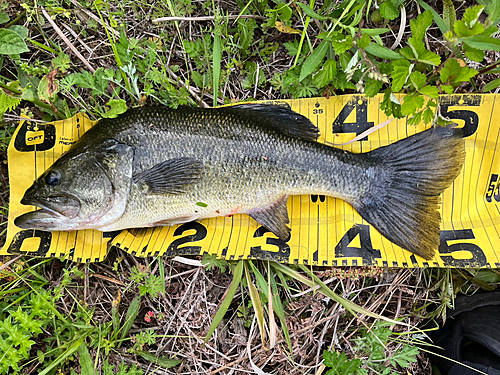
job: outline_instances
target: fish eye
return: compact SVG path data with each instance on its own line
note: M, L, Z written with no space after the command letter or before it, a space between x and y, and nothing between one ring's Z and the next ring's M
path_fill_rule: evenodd
M53 170L46 176L45 181L49 186L53 186L58 185L61 181L61 173L57 170Z

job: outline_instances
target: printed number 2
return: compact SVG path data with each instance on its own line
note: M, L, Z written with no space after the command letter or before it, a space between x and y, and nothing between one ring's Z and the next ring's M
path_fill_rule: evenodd
M439 254L444 263L445 266L460 267L484 267L487 263L486 256L480 247L474 244L468 243L459 243L449 244L448 241L459 240L464 240L475 239L472 229L465 229L452 231L454 230L441 231L440 238ZM472 258L466 259L458 259L453 256L457 252L468 252Z
M169 245L165 255L170 257L171 256L175 256L182 253L183 254L198 255L201 251L201 246L185 246L181 248L178 247L182 245L190 242L194 242L203 240L207 235L207 228L201 224L197 222L190 222L182 225L177 228L174 233L174 236L178 236L182 235L186 231L194 229L196 232L193 234L184 236L175 240Z

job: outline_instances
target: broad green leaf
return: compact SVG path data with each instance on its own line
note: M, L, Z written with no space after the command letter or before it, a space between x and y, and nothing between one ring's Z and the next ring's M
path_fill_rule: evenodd
M329 19L330 19L330 17L322 16L318 14L308 6L307 5L300 2L295 3L300 6L306 15L310 16L311 18L316 19L320 21L325 21Z
M371 39L369 35L367 34L365 34L358 40L357 45L359 48L364 49L368 46L371 41Z
M383 85L383 82L371 79L368 79L365 84L365 93L367 97L373 97L379 93Z
M464 66L465 67L461 67L459 74L455 77L455 82L469 82L471 78L475 76L479 73L477 70Z
M49 74L44 76L40 81L38 88L38 97L43 101L48 103L54 101L59 90L59 86L58 82L54 77L54 76Z
M419 91L421 94L432 98L434 99L438 99L439 95L439 91L437 87L435 86L427 85L429 86L422 87Z
M486 51L487 50L500 51L500 40L489 36L471 36L473 37L463 38L463 42L469 46L474 48Z
M500 78L498 78L486 84L483 89L483 92L486 92L491 91L495 89L499 86L500 86Z
M471 60L477 62L482 62L484 59L485 55L484 51L483 51L479 49L473 48L467 45L463 45L463 48L465 52L465 56Z
M165 368L171 368L176 366L183 362L181 361L183 360L178 360L173 358L169 358L165 356L157 357L149 352L143 350L135 352L139 355L149 362L150 362Z
M78 350L80 357L80 361L81 375L94 375L94 366L89 352L87 347L85 343L83 342L78 349Z
M443 35L447 33L450 29L446 24L439 14L431 7L422 0L417 0L418 4L423 7L426 11L430 11L432 13L434 21L438 26L440 30Z
M361 360L357 358L350 360L345 353L339 353L335 351L327 351L323 351L324 365L332 369L327 372L328 375L353 374L359 374L359 370L362 368L362 364Z
M416 71L415 71L410 74L410 80L413 84L416 90L419 90L421 87L425 85L426 81L426 77L423 73Z
M13 25L8 29L15 31L23 40L27 39L29 35L29 31L26 27L18 25Z
M455 59L449 59L445 64L440 72L441 83L454 82L467 82L473 77L478 74L478 71L471 69L466 66L462 67L459 62Z
M452 0L443 0L443 19L446 25L448 30L452 28L456 20L456 14L454 6Z
M402 59L403 57L398 53L387 48L374 43L370 43L365 49L365 51L375 56L383 59L392 60Z
M26 52L30 52L26 44L18 33L12 30L8 29L0 29L0 54L12 55L16 54L20 54Z
M462 19L465 23L468 28L471 30L478 21L479 17L486 6L482 5L477 5L475 6L466 8L464 15Z
M409 47L404 47L398 50L398 52L405 58L409 60L414 60L415 58L415 56L412 49Z
M405 84L413 68L413 66L409 61L405 60L397 60L392 63L393 68L392 77L392 89L394 93L400 91Z
M362 28L361 30L361 34L364 35L375 36L383 34L389 31L389 29L385 28L380 28L368 29Z
M10 18L6 12L0 12L0 24L2 24L7 23L10 19Z
M391 117L402 118L401 110L401 106L399 102L391 90L391 88L387 88L384 92L384 97L380 105L380 109L387 115L385 116Z
M322 69L313 77L313 81L315 85L319 88L323 87L329 84L334 77L336 76L337 72L336 62L334 60L328 59L330 60L327 60Z
M399 9L389 0L386 1L380 5L380 11L382 15L385 19L392 20L396 19L399 15Z
M408 116L413 115L424 105L424 99L421 95L415 94L417 95L408 95L404 97L404 103L403 103L401 108L401 112L404 116Z
M330 42L325 40L314 50L304 63L300 73L299 82L303 80L303 79L311 74L320 64L323 60L329 47Z
M121 99L111 99L107 104L110 108L111 109L101 115L105 118L115 118L120 114L124 113L127 109L127 106L125 100Z
M450 95L453 94L454 90L453 86L449 85L440 85L440 88L445 92Z
M410 21L410 26L413 38L417 40L422 40L428 28L432 25L433 19L432 13L429 11L425 11L416 18Z
M418 56L417 61L425 63L430 65L437 66L441 63L441 59L440 56L433 52L426 50Z
M347 35L342 41L332 40L332 44L334 49L335 49L336 54L339 55L345 52L351 48L353 44L353 39L351 35Z
M469 28L466 23L462 20L460 20L455 22L454 26L454 30L458 37L465 37L474 36L480 34L484 32L484 27L482 24L478 23L474 24L473 28Z
M424 112L423 115L423 120L425 124L427 124L431 122L433 120L434 116L434 112L431 107L427 107Z
M204 340L205 343L208 342L213 333L220 323L224 317L230 305L233 301L234 296L241 282L243 270L244 261L240 260L237 263L235 268L233 272L233 279L230 286L227 290L226 295L213 319L206 336Z

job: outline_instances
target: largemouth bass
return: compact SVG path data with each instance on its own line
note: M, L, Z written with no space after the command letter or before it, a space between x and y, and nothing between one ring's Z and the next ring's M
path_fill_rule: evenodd
M307 118L284 107L255 104L210 109L194 108L173 109L158 107L132 109L115 119L104 119L87 131L77 143L40 176L26 192L21 203L42 208L16 217L15 225L22 228L61 231L92 229L107 231L130 228L172 225L206 218L245 213L286 242L290 236L287 199L290 195L317 194L343 199L352 205L362 217L393 243L427 259L432 258L439 244L440 216L438 211L440 195L461 172L465 152L461 129L447 127L433 128L367 153L356 154L316 142L319 131Z

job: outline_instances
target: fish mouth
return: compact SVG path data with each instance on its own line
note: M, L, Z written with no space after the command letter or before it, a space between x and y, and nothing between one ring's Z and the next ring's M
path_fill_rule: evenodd
M81 206L80 202L76 197L69 195L55 195L44 197L36 197L25 195L20 203L24 205L30 205L39 207L42 209L39 211L46 211L47 214L51 214L58 217L63 216L67 218L72 219L76 217L80 211Z

